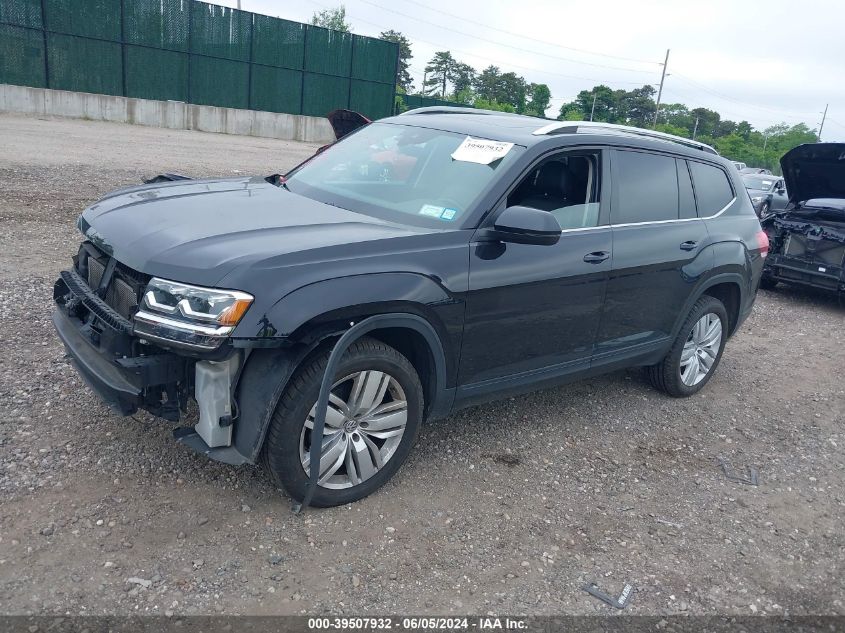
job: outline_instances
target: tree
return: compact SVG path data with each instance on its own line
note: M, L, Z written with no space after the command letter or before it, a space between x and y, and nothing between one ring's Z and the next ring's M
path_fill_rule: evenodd
M524 78L511 72L501 74L500 81L500 92L496 95L497 99L500 103L506 103L512 105L518 113L524 112L526 104L526 95L528 86Z
M501 72L498 66L490 65L479 74L477 75L473 84L476 93L479 98L491 102L496 101L497 97L501 90Z
M473 83L475 79L476 73L475 69L471 66L465 63L455 62L451 70L449 78L453 86L454 93L457 94L472 88Z
M550 88L545 84L530 83L528 87L528 91L529 101L525 109L525 113L535 116L541 117L545 117L545 111L548 109L551 98Z
M477 108L481 109L513 113L517 111L514 106L508 103L500 103L495 100L488 100L481 98L476 98L474 105Z
M654 98L656 91L651 85L646 85L641 88L634 89L623 93L622 97L619 101L621 106L626 113L625 124L640 127L648 127L653 122L656 105Z
M334 9L329 9L314 13L311 20L311 24L317 26L343 32L351 32L351 24L346 22L346 10L344 5L341 5Z
M559 120L589 120L591 112L593 112L593 120L605 122L616 123L619 117L619 107L618 98L620 91L614 91L606 85L598 85L590 91L581 91L572 102L561 104ZM595 110L593 111L593 100L595 96Z
M428 95L436 94L439 88L441 100L446 98L447 85L455 66L456 62L449 51L438 51L428 63L425 69L427 76L423 90L423 94Z
M394 30L382 31L379 37L383 40L393 42L399 44L399 51L398 68L396 81L398 87L402 89L405 93L410 93L413 88L413 80L409 72L410 61L413 57L410 42L402 33Z

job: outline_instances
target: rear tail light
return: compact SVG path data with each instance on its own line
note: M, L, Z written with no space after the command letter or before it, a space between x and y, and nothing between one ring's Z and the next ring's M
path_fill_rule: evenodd
M767 234L761 228L756 234L756 238L761 257L766 257L769 251L769 239Z

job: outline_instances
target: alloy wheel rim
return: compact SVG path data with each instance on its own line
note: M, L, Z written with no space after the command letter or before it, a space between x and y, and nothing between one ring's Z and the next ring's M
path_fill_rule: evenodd
M701 317L694 325L684 345L680 360L680 376L683 383L688 386L694 386L700 383L710 372L718 355L722 342L722 326L721 319L715 313L708 313Z
M335 382L331 389L322 441L318 484L323 488L342 489L361 484L379 472L395 454L405 432L408 412L407 398L397 379L387 373L375 370L365 370L348 375ZM310 450L316 407L316 403L311 409L302 428L299 441L300 461L307 476L310 470Z

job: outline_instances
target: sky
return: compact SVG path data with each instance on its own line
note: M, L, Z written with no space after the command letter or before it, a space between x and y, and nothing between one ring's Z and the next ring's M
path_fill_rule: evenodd
M372 36L390 28L404 33L412 43L411 73L417 89L422 84L424 67L435 51L450 50L455 58L480 70L491 64L524 76L528 82L547 83L554 99L546 115L555 117L561 104L572 100L578 92L602 83L615 88L631 89L646 84L658 85L666 52L670 49L662 102L709 108L734 121L747 120L760 130L775 124L805 122L811 129L818 129L826 103L829 107L821 138L825 141L845 141L845 3L838 0L694 0L599 0L595 1L545 0L343 0L354 33ZM339 6L338 0L241 0L242 9L307 23L315 11ZM238 0L211 0L216 4L235 7Z

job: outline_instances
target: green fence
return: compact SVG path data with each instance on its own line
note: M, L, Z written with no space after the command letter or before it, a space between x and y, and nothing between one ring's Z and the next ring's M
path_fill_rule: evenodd
M0 83L228 107L321 116L337 108L352 108L373 119L392 114L398 55L398 44L191 0L0 0Z
M429 97L418 95L412 95L397 93L396 96L402 100L406 109L414 109L423 107L438 106L472 107L474 106L448 101L433 97Z

